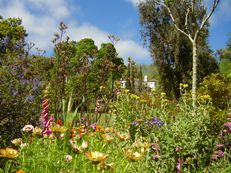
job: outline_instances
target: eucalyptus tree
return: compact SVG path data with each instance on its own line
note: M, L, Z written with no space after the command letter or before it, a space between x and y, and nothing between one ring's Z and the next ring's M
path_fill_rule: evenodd
M166 10L167 18L171 19L169 22L173 25L175 29L189 40L192 46L192 105L195 112L196 104L196 98L197 76L198 54L198 42L201 35L202 33L203 35L204 28L207 24L209 19L212 15L217 7L220 1L221 0L213 0L213 4L211 9L208 13L207 11L203 1L199 0L180 0L182 1L176 0L148 0L143 3L155 4L157 6L156 10L161 10L159 9L164 8ZM166 17L163 21L164 22L166 21ZM140 6L141 8L142 6L142 2ZM180 24L183 22L183 25ZM199 13L200 15L197 14Z

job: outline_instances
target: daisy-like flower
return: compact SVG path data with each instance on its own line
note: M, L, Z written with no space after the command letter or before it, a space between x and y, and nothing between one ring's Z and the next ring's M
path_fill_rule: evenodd
M5 148L0 148L0 157L9 158L14 159L12 158L17 158L19 154L18 151L12 148L7 147Z
M105 129L104 129L106 133L111 132L111 133L115 131L113 127L105 127Z
M42 136L43 129L39 127L35 127L33 130L33 134L31 135L36 136Z
M116 135L118 138L124 141L130 138L129 135L130 134L125 133L121 134L123 133L117 132Z
M137 161L141 159L143 156L143 154L136 151L137 152L134 152L130 149L126 150L125 149L125 153L124 151L126 157L131 160L133 161Z
M106 134L102 134L102 137L105 141L110 142L115 138L113 137L109 134L108 133Z
M29 145L26 143L22 143L21 145L20 143L20 148L22 148L22 149L27 147Z
M22 144L22 138L17 138L13 140L10 142L17 146L20 146L18 145Z
M71 144L71 148L72 148L74 152L79 153L82 151L81 147L76 144Z
M81 147L83 150L88 148L88 141L83 141Z
M25 132L29 132L33 131L34 127L31 125L27 125L23 127L22 131Z
M94 163L99 163L105 161L107 159L108 155L105 154L97 151L93 152L88 151L88 152L85 153L86 157Z
M59 139L64 140L64 136L66 136L62 133L61 135L60 133Z
M102 162L98 164L98 169L100 170L104 170L113 169L114 163L108 163Z
M78 153L82 151L83 150L87 149L88 147L88 141L83 141L81 145L82 146L78 146L75 141L72 141L71 143L71 147L74 151Z
M72 157L71 155L67 155L66 154L65 159L67 162L71 162L73 158Z

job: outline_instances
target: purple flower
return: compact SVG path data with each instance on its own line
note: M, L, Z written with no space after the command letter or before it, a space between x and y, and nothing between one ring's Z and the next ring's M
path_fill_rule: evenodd
M139 122L133 122L130 124L135 125L139 125Z
M48 110L48 105L49 107L48 100L44 99L46 100L43 100L42 104L43 106L43 110L41 114L42 123L43 125L43 135L50 135L52 132L50 128L48 127L50 126L53 121L54 123L54 117L52 116L49 117Z
M96 123L94 123L89 126L94 130L96 129Z
M156 161L162 157L158 155L154 155L156 156L152 156L151 159L151 160L155 160Z
M25 101L30 103L33 102L34 98L34 96L26 96L26 97Z
M230 129L231 129L231 122L228 122L224 124L224 126Z
M222 157L224 156L224 152L221 150L217 150L219 151L215 151L212 156L213 161L214 160L217 160Z
M7 35L6 38L5 36L3 40L1 40L1 41L4 46L6 46L10 43L10 39Z

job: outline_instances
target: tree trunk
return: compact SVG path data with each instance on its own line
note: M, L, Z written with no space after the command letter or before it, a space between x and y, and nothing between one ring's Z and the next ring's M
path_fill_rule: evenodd
M197 98L196 94L197 82L197 48L196 41L195 39L192 43L193 47L193 62L192 66L193 64L192 73L193 73L192 76L192 99L193 113L195 116L196 110L196 106L197 108L196 102Z

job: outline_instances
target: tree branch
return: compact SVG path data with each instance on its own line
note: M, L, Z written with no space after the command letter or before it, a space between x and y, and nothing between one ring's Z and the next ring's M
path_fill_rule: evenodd
M214 0L213 2L213 6L211 10L207 16L206 15L202 18L204 18L199 28L196 32L194 36L194 40L196 40L199 33L202 29L206 23L212 15L214 11L218 5L220 1L221 0Z
M204 16L204 18L200 26L199 30L201 30L209 19L213 13L220 1L221 0L214 0L213 2L213 6L211 10L207 16Z
M190 41L194 41L193 40L190 33L187 33L181 29L179 27L176 23L175 19L169 7L162 1L154 0L155 3L162 6L167 9L171 18L176 29L183 34L188 37Z

